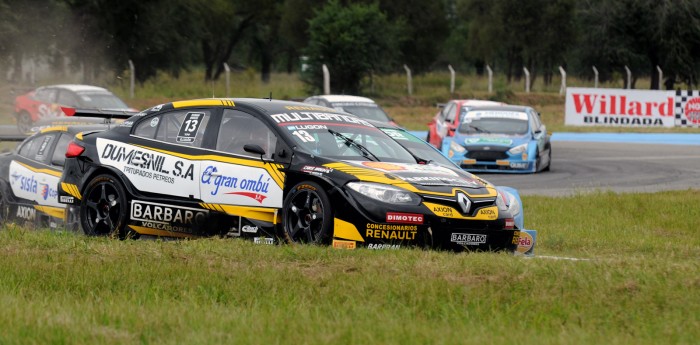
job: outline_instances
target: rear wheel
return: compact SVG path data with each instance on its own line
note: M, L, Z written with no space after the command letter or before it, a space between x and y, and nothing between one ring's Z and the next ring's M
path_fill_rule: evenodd
M332 236L332 212L330 200L322 187L318 183L307 181L295 185L284 200L283 209L283 224L284 236L288 242L293 242L317 244L328 244Z
M21 111L17 116L17 126L20 133L23 134L30 133L33 124L32 119L29 113L25 111Z
M128 209L125 190L120 181L110 175L99 175L90 181L85 191L81 205L80 216L80 222L85 234L89 236L110 236L125 239L127 234L125 230Z

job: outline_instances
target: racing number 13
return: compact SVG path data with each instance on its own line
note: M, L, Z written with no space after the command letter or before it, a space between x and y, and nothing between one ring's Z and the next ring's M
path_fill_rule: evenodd
M298 137L301 141L305 143L308 142L315 142L315 138L310 134L306 131L302 130L300 131L294 131L292 134Z

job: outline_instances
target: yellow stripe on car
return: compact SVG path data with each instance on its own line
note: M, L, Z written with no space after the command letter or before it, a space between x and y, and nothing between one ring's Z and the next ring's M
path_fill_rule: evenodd
M205 203L200 203L200 206L206 209L225 213L229 215L241 216L242 217L276 224L278 220L276 216L277 209L275 208L254 207L246 206L240 206Z
M33 172L38 173L43 173L54 176L59 177L61 177L61 173L62 172L49 169L40 168L36 168L23 163L18 161L13 161Z
M191 107L204 106L231 106L231 107L235 106L234 102L230 100L224 99L197 99L199 100L177 101L172 103L173 108Z
M338 238L355 241L364 242L364 239L359 232L355 226L351 223L342 220L338 218L334 218L334 232L333 236Z
M34 208L39 211L43 213L60 219L64 219L65 215L65 208L48 206L36 205L34 205Z

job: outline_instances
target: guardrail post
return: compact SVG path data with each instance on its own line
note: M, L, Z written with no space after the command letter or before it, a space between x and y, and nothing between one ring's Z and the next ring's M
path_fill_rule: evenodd
M523 67L523 70L525 74L526 79L525 82L525 92L528 93L530 92L530 74L529 70L525 67Z
M325 63L322 65L323 77L323 86L325 96L330 94L330 76L329 71Z
M226 92L226 96L227 98L230 97L230 68L226 62L223 63L223 65L225 70L225 74Z
M594 87L597 88L598 88L599 74L599 73L596 67L594 66L592 66L592 67L594 74Z
M455 84L455 71L451 65L449 64L448 63L448 68L450 72L451 77L450 86L450 94L454 94Z
M492 93L493 91L493 71L489 65L487 64L486 66L488 74L488 93Z
M661 90L662 90L663 78L663 72L661 68L657 64L656 68L658 72L658 89Z
M130 70L130 98L134 99L135 79L135 67L131 59L129 59L128 62Z
M566 72L562 66L559 66L559 70L561 74L562 78L560 90L560 95L563 95L565 91L566 87Z
M412 76L410 68L405 64L403 66L406 72L407 78L407 87L408 95L411 96L413 91L412 82Z
M627 76L627 80L626 89L631 89L631 81L632 73L630 69L629 69L627 65L624 66L624 67L626 71Z

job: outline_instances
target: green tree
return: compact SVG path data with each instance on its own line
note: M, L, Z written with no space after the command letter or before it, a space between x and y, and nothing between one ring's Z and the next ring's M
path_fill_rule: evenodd
M322 64L326 64L329 68L331 79L331 89L333 93L360 94L362 80L373 72L378 72L392 64L392 59L396 50L396 31L376 5L353 4L348 6L343 6L337 1L333 0L321 9L309 23L310 40L306 53L309 57L309 65L311 72L304 78L312 93L322 90Z

